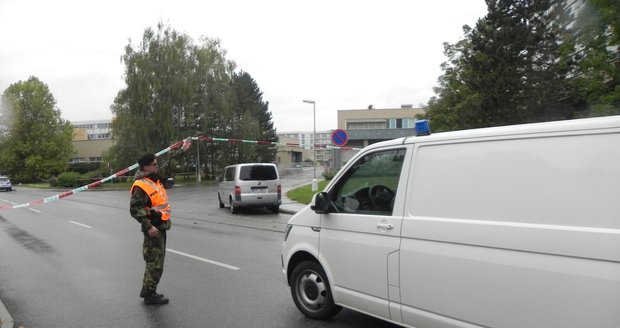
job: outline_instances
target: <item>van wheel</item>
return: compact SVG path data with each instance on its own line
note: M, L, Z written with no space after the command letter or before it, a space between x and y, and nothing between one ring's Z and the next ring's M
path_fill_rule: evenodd
M279 213L279 205L275 205L271 207L272 212L275 214Z
M221 200L221 198L219 193L218 191L218 196L219 208L224 208L225 206L225 205Z
M298 309L305 315L314 319L325 320L336 314L342 310L340 306L335 305L327 277L323 269L318 263L311 261L304 261L297 265L294 269L292 273L290 286L293 299Z
M240 212L239 211L238 209L234 204L231 198L230 200L230 209L232 214L236 214Z

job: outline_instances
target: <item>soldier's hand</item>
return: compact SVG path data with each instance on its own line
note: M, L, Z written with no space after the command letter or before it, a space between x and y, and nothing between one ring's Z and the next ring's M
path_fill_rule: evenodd
M161 220L162 214L162 213L156 210L151 209L149 213L151 218L157 220L157 219Z
M159 232L159 230L154 226L152 226L148 231L148 233L150 237L154 237L158 236Z

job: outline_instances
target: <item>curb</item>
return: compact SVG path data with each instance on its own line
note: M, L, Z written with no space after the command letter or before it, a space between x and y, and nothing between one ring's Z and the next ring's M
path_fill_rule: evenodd
M0 299L0 328L13 328L14 326L14 322L8 311Z
M280 213L291 214L293 215L297 213L297 211L293 210L280 207L279 211Z

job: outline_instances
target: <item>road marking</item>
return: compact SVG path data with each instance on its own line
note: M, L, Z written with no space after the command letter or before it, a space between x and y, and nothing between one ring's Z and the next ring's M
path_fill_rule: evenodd
M84 228L89 228L89 229L93 227L88 225L87 225L77 222L70 220L68 222L75 224L79 226L86 227Z
M17 203L4 199L1 199L5 202L13 205L17 205Z
M167 251L176 254L183 256L200 261L212 264L226 268L233 270L238 270L241 268L211 260L200 257L186 253L178 251L168 248Z
M40 211L32 208L28 208L29 210L40 214L41 213L43 212Z

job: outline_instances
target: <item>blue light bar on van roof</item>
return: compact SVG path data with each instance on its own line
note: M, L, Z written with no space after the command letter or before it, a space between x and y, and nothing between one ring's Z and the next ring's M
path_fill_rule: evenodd
M416 120L415 122L415 126L416 136L421 136L430 135L431 133L430 129L429 122L426 118L422 120Z

